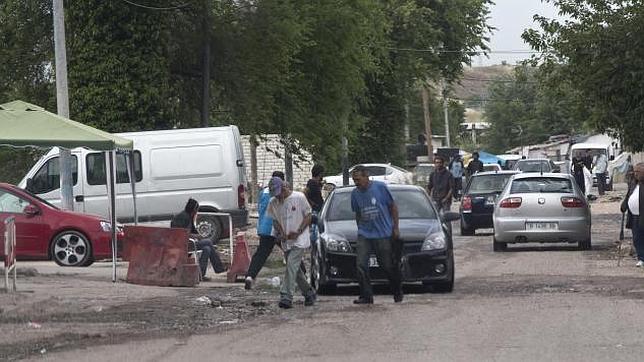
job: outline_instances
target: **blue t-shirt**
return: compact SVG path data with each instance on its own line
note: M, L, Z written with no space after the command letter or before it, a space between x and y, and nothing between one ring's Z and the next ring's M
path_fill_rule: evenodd
M360 212L360 218L358 221L358 235L368 239L390 238L392 236L393 222L389 207L394 201L392 195L384 182L375 181L371 181L368 188L363 191L356 187L352 192L351 199L352 212Z
M258 213L257 234L260 235L270 236L272 231L273 219L266 214L267 207L271 198L271 196L268 187L267 187L262 190L259 198L258 207Z

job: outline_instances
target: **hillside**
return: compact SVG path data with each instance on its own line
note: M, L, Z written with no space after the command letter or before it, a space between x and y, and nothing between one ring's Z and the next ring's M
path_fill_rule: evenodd
M466 67L463 75L459 82L453 87L452 97L463 101L466 107L481 110L484 100L488 98L488 88L492 81L499 78L510 75L515 66L507 65L494 65L483 67Z

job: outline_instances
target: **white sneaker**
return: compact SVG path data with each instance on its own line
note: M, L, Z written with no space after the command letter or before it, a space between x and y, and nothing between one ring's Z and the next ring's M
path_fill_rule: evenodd
M245 289L248 290L252 289L253 283L253 278L249 276L248 275L245 279Z
M636 267L644 267L644 261L640 260L636 263Z

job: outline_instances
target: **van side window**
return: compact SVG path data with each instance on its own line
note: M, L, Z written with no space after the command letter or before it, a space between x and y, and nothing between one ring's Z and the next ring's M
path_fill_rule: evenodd
M31 191L36 194L43 194L60 188L60 177L59 158L55 157L48 160L37 172L32 179L33 184ZM72 154L72 169L73 185L77 184L77 178L78 161L76 156Z
M87 174L87 182L91 185L106 185L106 179L105 160L104 153L91 153L86 156ZM130 181L128 175L125 153L117 153L116 158L116 175L117 183L129 183ZM133 157L134 165L133 169L135 176L136 182L142 181L141 155L139 151L133 151Z

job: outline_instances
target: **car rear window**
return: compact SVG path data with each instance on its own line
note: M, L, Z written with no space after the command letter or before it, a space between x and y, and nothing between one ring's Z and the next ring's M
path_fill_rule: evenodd
M422 191L408 190L393 190L392 195L397 205L400 219L435 219L436 215L430 205L427 197ZM355 215L351 209L351 192L334 193L328 209L326 217L328 221L355 220Z
M513 174L497 174L493 175L485 175L473 176L470 183L467 193L488 193L501 192L505 186L508 180Z
M572 182L568 179L540 177L536 177L534 178L524 178L513 180L512 183L510 192L513 193L573 193L573 189Z
M549 172L551 169L550 164L546 161L518 161L516 168L524 172Z

